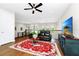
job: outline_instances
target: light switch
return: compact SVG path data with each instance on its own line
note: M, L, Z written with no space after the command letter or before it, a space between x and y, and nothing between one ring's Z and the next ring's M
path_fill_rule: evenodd
M5 32L0 32L3 33Z

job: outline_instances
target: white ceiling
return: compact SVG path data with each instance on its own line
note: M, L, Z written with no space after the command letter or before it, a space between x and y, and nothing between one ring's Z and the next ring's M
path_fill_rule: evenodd
M35 11L35 14L32 14L32 10L26 10L25 12L24 8L27 7L27 8L30 7L27 3L6 3L8 4L4 3L6 4L0 4L0 8L2 8L15 13L15 16L16 22L28 23L31 22L35 23L42 22L57 22L61 17L67 9L70 4L58 4L46 3L42 3L44 4L40 7L38 8L44 12L41 13L37 11ZM36 4L38 4L37 2Z

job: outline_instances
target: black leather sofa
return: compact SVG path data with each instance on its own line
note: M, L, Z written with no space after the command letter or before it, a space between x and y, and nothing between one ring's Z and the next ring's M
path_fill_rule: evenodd
M51 35L49 30L40 30L40 33L38 34L38 38L43 41L51 41L52 35Z

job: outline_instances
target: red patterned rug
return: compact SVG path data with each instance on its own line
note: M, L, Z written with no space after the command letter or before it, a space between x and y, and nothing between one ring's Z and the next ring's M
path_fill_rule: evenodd
M57 56L57 51L56 53L55 45L49 42L41 41L39 41L35 43L31 40L29 39L27 39L23 41L18 43L11 46L9 47L17 50L27 53L28 53L39 56Z

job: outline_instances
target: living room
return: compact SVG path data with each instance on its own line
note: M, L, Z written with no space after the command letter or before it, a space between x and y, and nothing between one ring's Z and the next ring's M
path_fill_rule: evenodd
M78 25L79 25L78 21L79 17L78 18L79 10L78 12L79 8L79 4L71 3L53 3L55 4L49 3L1 3L0 6L0 16L1 14L0 20L1 18L0 25L1 23L0 28L1 26L0 31L0 56L78 56L79 54L78 48L79 50L78 45L78 41L79 35L78 31L79 29ZM67 28L69 27L65 27L65 26L69 26L71 28L69 28L69 32L73 34L74 38L70 37L65 39L65 40L60 37L63 32L64 34L64 28L68 29ZM73 50L71 45L72 43L75 48L73 48ZM67 51L71 51L72 52L67 52Z

